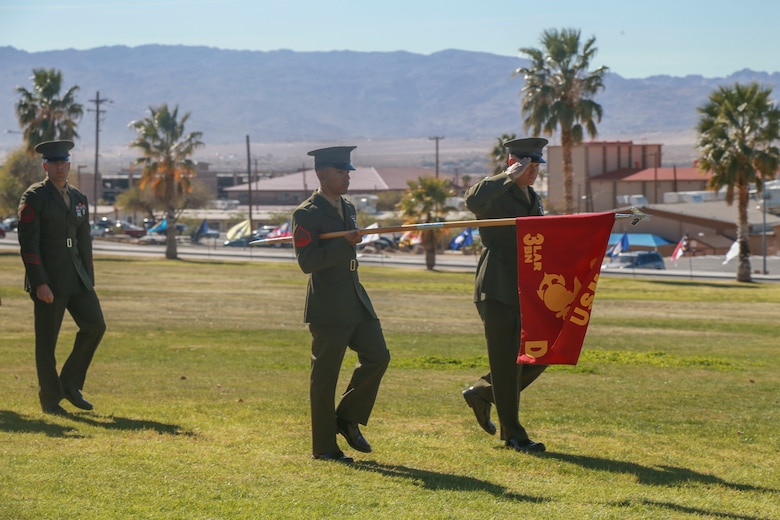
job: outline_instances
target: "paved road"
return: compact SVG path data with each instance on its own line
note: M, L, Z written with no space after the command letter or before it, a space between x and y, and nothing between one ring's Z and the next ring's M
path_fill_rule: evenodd
M735 259L724 266L722 256L686 256L679 260L676 264L666 257L666 270L625 269L601 271L604 276L658 277L680 279L688 279L735 280L737 264ZM201 244L179 243L178 254L181 259L260 261L294 261L294 253L291 247L254 247L244 248L224 247L221 240L207 240ZM165 245L143 245L96 239L94 243L94 249L97 254L104 254L160 258L164 257ZM412 267L416 268L424 266L424 256L410 253L388 253L384 254L360 254L360 262L367 265L381 265L397 267ZM436 264L437 269L475 271L478 257L454 252L447 252L437 255ZM752 277L754 281L780 282L780 256L770 256L766 258L767 274L762 274L764 260L762 256L751 256L751 266L754 273ZM19 250L17 235L10 231L5 238L0 240L0 250Z

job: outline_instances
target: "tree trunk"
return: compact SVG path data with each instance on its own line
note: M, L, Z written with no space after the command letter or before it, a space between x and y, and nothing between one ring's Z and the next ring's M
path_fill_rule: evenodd
M436 233L433 231L422 231L422 243L425 253L426 270L432 270L435 268L437 242Z
M739 243L739 252L736 279L739 282L752 282L749 245L748 238L748 220L747 216L748 196L748 187L742 184L737 187L738 208L737 239Z
M173 203L175 197L173 167L169 164L166 169L165 180L165 200L167 204L166 213L167 224L166 243L166 259L177 259L176 221L175 210Z
M176 229L175 210L169 208L166 215L167 228L166 231L166 254L165 252L166 259L177 259L177 246Z

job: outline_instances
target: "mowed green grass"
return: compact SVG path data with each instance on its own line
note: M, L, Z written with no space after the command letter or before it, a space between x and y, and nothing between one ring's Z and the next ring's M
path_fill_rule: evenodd
M96 406L94 412L76 411L65 419L40 413L33 354L32 303L22 290L23 270L18 254L0 253L0 519L20 519L447 518L547 518L558 519L693 518L780 519L778 326L780 285L601 278L580 364L552 367L523 394L521 418L533 439L545 442L549 451L538 456L513 453L479 428L460 393L488 369L481 326L471 300L473 274L361 266L361 277L380 315L392 356L371 421L362 429L374 448L372 455L353 452L341 438L340 446L357 460L353 467L311 460L308 399L309 333L301 318L306 280L295 264L160 261L106 257L96 259L97 284L109 328L86 381L85 394ZM62 361L73 340L75 327L67 314L57 350ZM343 389L356 357L349 353L342 373Z

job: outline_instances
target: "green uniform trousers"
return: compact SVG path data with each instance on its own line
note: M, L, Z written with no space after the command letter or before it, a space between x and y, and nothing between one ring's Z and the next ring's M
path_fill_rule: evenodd
M477 309L483 322L489 360L490 372L471 386L484 400L495 403L501 427L501 439L506 440L513 438L522 441L529 438L520 422L519 418L520 392L529 385L546 369L548 365L518 364L517 359L520 347L521 327L520 313L518 307L491 300L476 303Z
M35 337L35 355L41 405L45 408L58 404L63 397L63 389L68 388L81 390L94 354L106 329L105 322L98 298L94 290L89 290L66 296L56 296L51 305L34 298ZM65 310L68 310L78 327L72 351L63 365L58 376L55 350Z
M314 455L338 451L336 417L351 423L366 425L374 405L381 380L388 366L390 358L379 320L367 319L355 325L341 325L309 324L312 338L310 393L313 451ZM341 397L337 408L335 405L335 392L344 355L347 346L357 353L358 361L346 390Z

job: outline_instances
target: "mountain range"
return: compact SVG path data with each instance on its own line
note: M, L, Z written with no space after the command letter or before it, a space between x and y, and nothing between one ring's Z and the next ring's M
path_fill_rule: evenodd
M33 88L30 78L34 68L55 68L63 73L63 87L80 86L77 99L86 109L78 129L84 149L94 150L98 92L100 97L100 146L122 150L135 137L127 124L146 115L148 107L165 103L191 113L186 129L201 131L212 159L225 147L234 146L238 157L246 137L272 151L261 155L261 160L281 159L293 143L394 142L417 142L431 157L431 136L447 137L441 144L477 150L483 160L497 137L509 132L524 135L520 110L522 78L512 73L529 62L521 58L450 49L428 55L405 52L354 52L234 51L206 47L145 45L137 47L112 46L85 50L64 50L30 53L10 47L0 47L0 117L0 153L18 145L18 138L7 131L18 131L13 105L20 99L15 87ZM780 82L780 73L757 72L745 69L722 78L654 76L629 80L612 71L606 75L605 88L595 97L605 112L598 127L600 140L628 140L692 147L698 115L696 110L718 86L753 81L775 88ZM300 165L298 149L289 155ZM397 154L404 146L395 146L390 153Z

